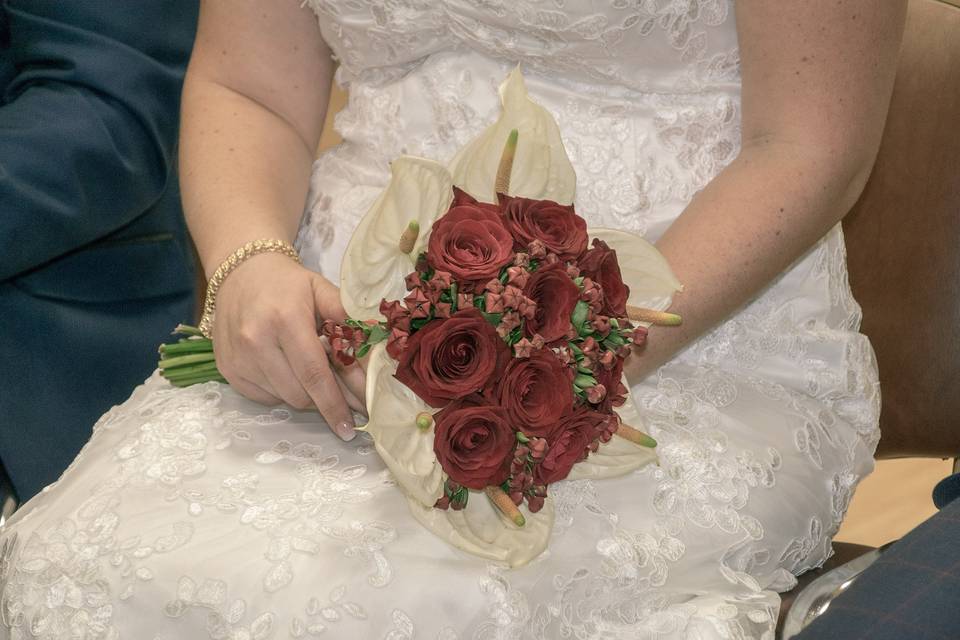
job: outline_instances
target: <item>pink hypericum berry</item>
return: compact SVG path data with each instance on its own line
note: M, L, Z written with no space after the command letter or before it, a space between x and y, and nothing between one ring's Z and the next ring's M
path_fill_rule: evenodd
M588 402L594 404L598 404L602 401L606 394L606 389L603 385L598 383L593 386L586 389L585 391Z
M423 282L420 274L417 270L408 274L405 278L406 289L409 291L421 286Z
M386 319L388 328L398 328L404 331L409 331L410 325L410 314L406 307L398 301L394 300L389 302L382 300L379 307L380 312Z
M501 294L504 290L504 286L499 279L494 278L487 282L484 287L484 291L491 293L497 294Z
M421 288L415 288L408 296L403 299L410 313L412 318L425 318L429 316L430 305L430 301Z
M505 302L502 295L494 293L487 293L485 296L485 308L487 313L501 313L505 311Z
M592 319L591 324L594 330L602 336L608 335L612 327L608 316L600 315L598 314Z
M607 350L603 352L598 361L601 366L608 370L612 368L615 362L616 358L614 352Z
M502 296L505 305L512 308L517 309L524 298L522 290L514 286L507 286L504 290Z
M393 328L388 338L386 349L389 356L394 359L399 359L400 356L406 348L409 335L407 332L403 331L398 328Z
M546 245L540 240L535 238L527 247L531 258L542 259L546 256Z
M530 319L534 317L536 313L537 306L535 302L529 298L523 297L517 307L519 314L525 318Z
M501 317L501 321L497 327L497 332L500 337L504 338L517 327L520 326L520 315L515 311L508 311Z
M632 340L633 344L639 347L641 347L645 345L647 339L648 329L642 326L637 326L633 331Z
M512 266L507 269L508 283L520 289L524 288L531 274L524 268L519 266Z
M430 287L435 290L440 291L448 289L451 285L453 281L451 273L440 270L436 270L429 282Z
M526 358L530 357L531 353L534 348L533 344L526 338L521 338L514 346L515 357L520 358Z
M537 496L529 496L527 499L528 508L531 513L536 513L540 511L543 507L545 502L544 498Z
M557 356L560 361L564 364L571 364L575 359L571 350L566 346L561 346L554 349L554 352Z

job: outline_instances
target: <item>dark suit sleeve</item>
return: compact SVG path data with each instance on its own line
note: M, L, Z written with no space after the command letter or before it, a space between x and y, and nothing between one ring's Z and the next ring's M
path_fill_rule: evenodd
M111 233L135 219L159 199L173 173L181 85L195 31L198 6L196 0L7 0L4 7L9 25L9 51L17 73L5 89L0 110L0 266L1 282Z

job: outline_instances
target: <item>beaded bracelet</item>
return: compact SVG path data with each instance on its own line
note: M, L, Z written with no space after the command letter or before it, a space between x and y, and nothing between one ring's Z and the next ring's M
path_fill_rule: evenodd
M198 328L205 337L212 338L212 332L217 293L226 277L245 261L254 256L263 253L280 253L289 257L299 264L301 260L295 248L288 242L276 239L259 239L247 243L235 251L221 263L210 279L207 286L202 316Z

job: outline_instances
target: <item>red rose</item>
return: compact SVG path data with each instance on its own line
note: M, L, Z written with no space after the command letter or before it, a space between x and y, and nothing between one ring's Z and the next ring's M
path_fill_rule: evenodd
M525 332L529 336L539 333L548 344L565 337L571 325L571 316L580 294L579 289L566 272L565 267L560 263L546 266L542 266L532 274L523 290L523 294L535 302L536 308L533 317L525 322Z
M506 411L512 426L530 436L547 437L556 429L562 416L572 409L574 398L570 368L562 364L550 350L539 349L531 352L528 358L515 358L505 367L497 392L499 403Z
M479 205L466 204L453 207L434 223L428 243L427 261L435 270L448 272L460 283L472 283L480 286L493 278L497 278L502 267L513 261L513 240L497 213Z
M603 411L610 412L615 407L622 406L625 401L625 397L627 390L622 381L624 363L624 359L620 357L616 357L610 369L601 366L597 366L594 371L594 376L599 384L603 385L605 389L605 394L598 404L598 408Z
M626 317L626 304L629 294L629 287L623 282L620 269L615 250L610 249L606 243L599 239L594 239L592 248L583 255L578 263L583 276L589 278L601 286L603 293L603 301L602 312L606 315L617 317Z
M574 260L586 250L588 240L585 220L576 214L572 206L559 204L549 200L535 200L519 197L500 196L504 222L516 241L519 250L524 250L535 240L541 240L547 251L557 254L561 260Z
M432 407L443 407L450 401L487 388L495 381L495 375L505 365L511 354L508 346L498 335L495 328L474 307L457 312L448 319L431 321L407 339L406 348L400 356L395 377Z
M435 429L434 450L442 468L453 481L472 489L482 489L487 486L500 484L507 479L513 452L517 442L514 430L509 426L505 411L497 406L476 404L482 399L473 398L465 402L461 401L450 404L435 415Z
M605 414L582 407L567 417L549 441L549 447L546 455L540 463L534 466L534 484L539 485L546 485L566 478L574 465L587 457L590 445L600 435L611 418L610 414Z
M450 207L451 208L467 205L473 205L490 211L496 213L500 213L500 207L496 204L480 202L468 193L458 187L454 186L453 189L454 197Z

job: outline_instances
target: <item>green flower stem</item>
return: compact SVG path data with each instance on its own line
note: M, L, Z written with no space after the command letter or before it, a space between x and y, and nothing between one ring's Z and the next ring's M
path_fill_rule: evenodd
M212 352L213 348L212 341L208 339L191 339L183 340L174 344L161 344L158 350L162 356L173 356L197 353Z
M223 383L227 382L218 372L213 374L208 374L182 379L170 380L171 384L177 387L185 387L212 381Z
M196 336L203 337L201 331L196 327L188 325L180 324L174 329L174 334L179 334L191 336Z
M215 362L211 362L200 364L183 366L165 370L161 374L168 379L183 378L187 378L199 375L206 375L212 373L219 373Z
M158 364L160 369L169 369L187 365L214 361L215 357L213 352L202 353L186 355L165 359L161 359Z

